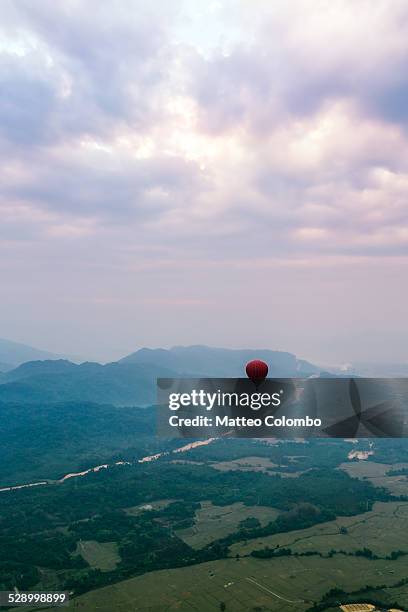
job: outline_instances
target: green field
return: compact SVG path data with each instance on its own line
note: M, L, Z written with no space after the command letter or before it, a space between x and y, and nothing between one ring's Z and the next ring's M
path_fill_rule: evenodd
M261 471L265 472L270 469L277 467L277 464L272 462L269 458L265 457L259 457L254 456L250 457L245 457L229 461L223 461L210 464L215 468L222 471L230 470L253 471Z
M351 517L344 517L306 529L238 543L231 546L231 558L175 569L156 571L87 593L74 599L70 608L82 610L160 612L180 610L203 612L219 611L221 602L225 602L227 612L267 612L305 612L329 590L335 587L351 592L363 588L368 584L374 587L381 585L397 585L398 581L407 577L407 556L391 561L386 559L372 560L360 557L337 554L331 558L316 556L294 556L263 560L247 556L253 550L271 546L289 547L296 553L316 551L326 554L332 549L350 552L367 547L379 556L389 555L393 550L408 550L408 502L377 502L372 511ZM221 508L207 502L202 504L198 526L202 521L202 533L197 533L197 537L207 538L214 534L211 516L219 517L225 528L229 521L243 520L243 511L255 517L257 508L235 504ZM387 589L387 596L408 609L408 590L406 585ZM376 592L370 593L374 599Z
M303 612L310 607L312 601L318 601L325 592L334 587L339 587L349 591L360 589L366 585L392 585L407 575L407 564L404 558L394 561L371 561L366 559L342 556L331 559L323 559L319 557L289 558L262 560L250 558L221 560L183 568L159 571L125 581L115 585L90 592L75 599L70 605L70 609L97 610L108 612L115 610L148 612L183 611L215 612L220 609L220 602L225 602L227 611L242 612L261 611L286 612ZM400 601L408 608L408 594L406 588L398 591Z
M388 476L386 475L389 470L396 470L408 467L408 463L385 464L372 461L360 461L356 462L349 462L341 464L339 467L347 472L352 477L369 480L374 486L386 488L395 495L406 495L408 490L408 479L404 476Z
M81 541L78 542L76 553L81 555L89 564L91 567L105 571L109 571L114 570L120 559L116 542L112 542L100 543L92 540L86 541Z
M251 551L268 547L273 548L277 546L286 547L298 552L315 551L327 553L332 549L350 552L367 547L379 556L389 555L392 551L400 549L408 551L408 502L397 502L387 503L377 502L372 511L351 517L340 517L335 520L320 524L307 529L278 534L261 538L233 544L230 548L232 556L250 554ZM346 528L347 533L341 533L341 528Z
M215 506L211 502L205 501L201 503L201 509L196 512L195 523L193 527L176 531L177 536L181 538L189 545L198 549L217 539L221 539L227 535L236 531L240 522L249 517L256 517L263 526L273 520L278 516L279 512L272 508L260 506L246 506L240 502L225 506Z
M249 456L229 461L223 461L212 463L211 466L221 471L237 470L242 471L252 471L267 472L271 474L278 473L283 477L297 477L304 472L301 470L294 472L277 471L273 469L279 467L279 466L266 457ZM298 458L288 457L288 463L295 464Z
M237 543L230 547L231 558L178 569L157 571L88 593L75 599L72 605L85 610L138 610L142 612L160 612L176 610L216 611L220 609L220 603L225 602L227 611L305 611L329 590L335 587L351 592L367 586L394 585L407 576L407 556L391 561L386 559L372 560L360 557L336 554L331 558L323 558L316 555L303 557L292 556L261 560L248 556L253 550L277 546L291 548L293 552L302 553L314 551L326 554L333 549L352 553L367 546L376 555L383 557L395 550L408 550L408 502L377 502L372 510L353 517L344 517L305 529ZM249 507L239 503L218 507L208 502L202 502L202 508L197 511L195 527L176 533L190 545L198 548L235 530L239 522L249 516L255 516L264 524L278 514L273 508ZM390 466L371 462L353 462L344 466L353 476L394 482L395 477L385 475ZM388 589L387 595L408 608L408 590L405 585Z

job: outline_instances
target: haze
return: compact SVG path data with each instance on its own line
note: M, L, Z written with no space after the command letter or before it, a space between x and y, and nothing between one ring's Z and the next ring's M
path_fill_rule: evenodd
M355 360L408 361L407 295L408 95L408 4L404 0L295 2L124 1L104 3L96 1L3 0L0 28L0 273L1 301L0 336L57 352L109 360L141 347L199 343L229 347L260 347L288 350L313 361L331 363Z

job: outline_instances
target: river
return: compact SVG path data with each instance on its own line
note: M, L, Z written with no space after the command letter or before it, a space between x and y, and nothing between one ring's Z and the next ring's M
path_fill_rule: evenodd
M90 473L96 473L103 469L108 469L115 466L128 465L150 462L158 460L160 457L177 453L185 452L197 447L208 445L218 438L210 438L205 440L195 441L187 444L172 451L166 451L141 458L134 462L123 461L119 461L112 464L102 464L77 473L69 473L57 480L46 479L36 482L29 483L0 488L0 493L2 492L13 491L26 488L48 485L54 485L63 483L70 479L85 476Z

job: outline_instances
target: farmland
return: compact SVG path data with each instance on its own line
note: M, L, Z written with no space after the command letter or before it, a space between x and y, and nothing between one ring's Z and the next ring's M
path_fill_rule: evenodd
M221 560L190 567L155 572L125 581L113 586L94 591L79 597L74 603L76 609L97 610L109 612L113 609L126 611L157 612L177 610L211 612L219 610L221 601L226 604L226 609L238 612L260 611L287 612L304 612L329 589L338 587L353 591L361 589L367 585L393 585L406 576L406 559L391 562L369 560L360 558L348 557L325 559L318 557L284 558L273 560L259 560L251 558ZM398 594L404 605L408 606L407 587L399 590Z
M120 559L118 552L118 548L116 542L110 542L98 543L100 542L89 540L91 541L82 541L78 542L77 553L80 554L91 567L105 571L114 570Z
M351 552L367 547L379 556L387 556L394 550L402 549L408 552L408 503L391 502L387 503L377 502L372 511L349 517L339 517L335 520L320 524L306 529L288 532L234 544L230 548L231 556L248 554L252 551L266 547L288 547L297 552L315 551L326 554L331 550L341 550Z
M350 462L341 464L339 467L345 471L351 476L355 478L364 479L370 481L374 486L387 488L391 492L396 495L406 495L408 487L408 481L405 475L388 475L389 471L408 467L408 463L398 463L392 464L378 463L374 461L365 462L364 460L359 462Z
M166 456L156 462L120 466L53 487L16 492L2 498L3 544L8 547L8 559L4 561L4 585L16 579L30 588L48 588L72 591L71 609L96 610L133 610L161 612L168 610L217 610L238 611L245 610L319 612L337 608L336 603L364 598L408 607L405 582L408 553L408 488L403 469L407 463L382 463L371 458L367 461L347 461L350 445L344 442L284 442L274 446L250 441L220 441L206 447L191 449L180 462ZM13 498L19 500L19 515L14 512ZM27 535L15 539L23 527Z
M293 471L287 471L281 466L273 462L266 457L258 457L245 457L229 461L213 462L212 467L221 471L228 471L233 470L258 472L262 472L272 474L279 474L283 477L295 478L307 470L301 470L298 462L301 458L286 458Z
M395 560L383 559L371 560L360 557L337 554L330 558L317 555L284 557L261 560L248 556L252 551L266 547L288 547L298 553L319 552L326 556L333 549L352 553L364 547L370 548L376 555L384 557L399 549L408 550L408 503L386 503L378 502L372 511L352 517L344 517L303 530L295 531L232 545L230 551L231 558L179 569L160 571L122 582L119 586L108 587L79 597L77 603L108 611L110 601L114 601L119 610L131 609L143 611L164 610L218 610L220 602L224 602L229 610L307 611L313 601L318 601L326 592L335 587L351 592L363 589L368 583L372 586L389 585L387 593L390 600L394 599L408 607L408 591L406 585L391 587L406 577L406 556ZM203 504L201 512L215 510ZM226 507L224 521L231 510ZM248 508L254 515L256 509ZM136 607L126 608L131 603Z
M237 530L240 522L248 518L253 517L259 520L262 526L273 520L278 516L279 512L273 508L258 506L246 506L240 502L225 506L216 506L209 502L201 502L201 508L196 513L194 526L187 529L176 531L177 535L193 548L200 548Z

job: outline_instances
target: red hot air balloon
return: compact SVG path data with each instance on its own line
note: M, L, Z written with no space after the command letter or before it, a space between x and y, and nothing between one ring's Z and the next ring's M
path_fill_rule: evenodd
M246 373L248 377L256 386L263 382L267 376L268 372L268 365L264 362L260 360L254 360L247 363L246 368Z

